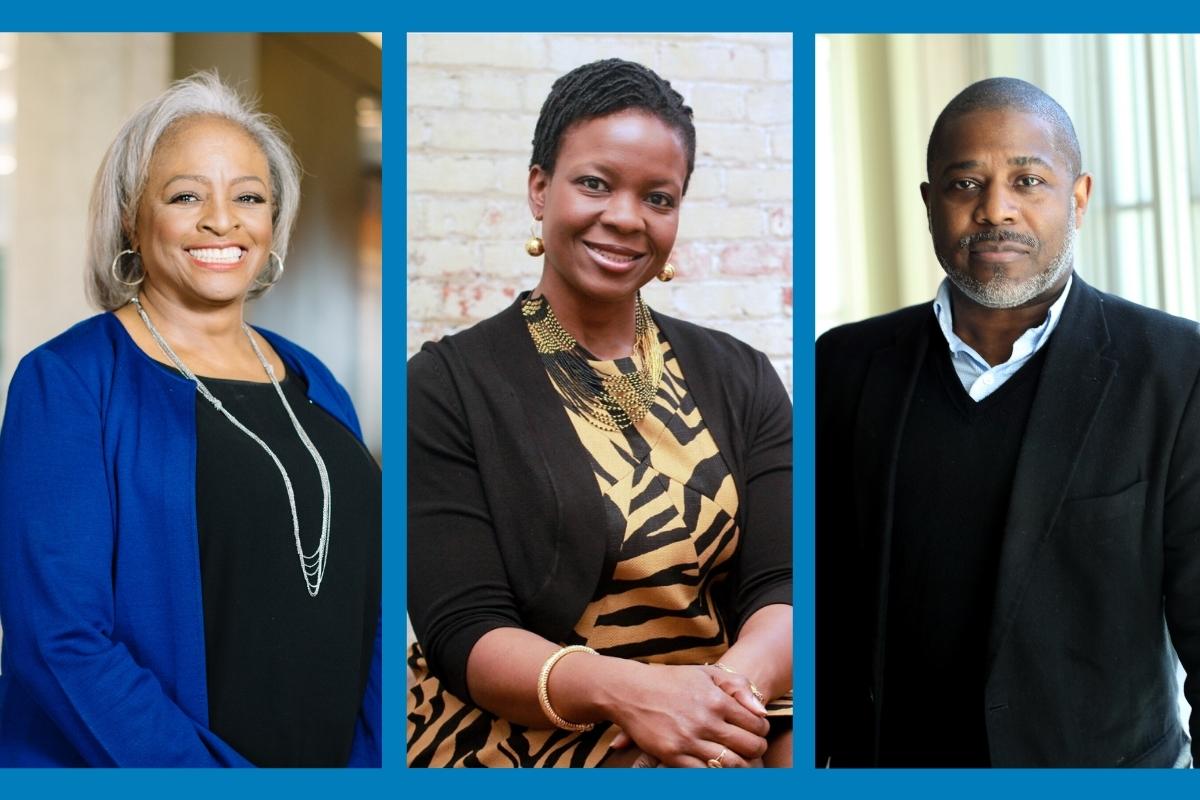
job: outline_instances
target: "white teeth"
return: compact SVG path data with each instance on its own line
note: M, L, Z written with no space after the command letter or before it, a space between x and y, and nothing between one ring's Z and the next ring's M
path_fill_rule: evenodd
M641 256L625 256L619 255L584 244L588 249L602 258L608 261L616 263L627 263L637 259Z
M243 253L242 249L238 247L227 247L225 248L207 248L189 249L187 252L195 259L208 263L222 263L229 264L236 263L241 260Z

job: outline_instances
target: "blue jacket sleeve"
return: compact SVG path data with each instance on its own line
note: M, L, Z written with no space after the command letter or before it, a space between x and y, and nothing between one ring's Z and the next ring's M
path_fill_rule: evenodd
M0 443L0 622L3 626L5 679L17 681L88 764L99 766L251 766L243 757L169 698L157 676L139 664L127 645L114 639L113 555L118 532L114 530L113 497L105 466L101 404L95 390L55 352L43 347L22 360L11 382Z
M382 761L382 616L381 614L374 642L374 649L368 679L358 720L348 767L382 767Z

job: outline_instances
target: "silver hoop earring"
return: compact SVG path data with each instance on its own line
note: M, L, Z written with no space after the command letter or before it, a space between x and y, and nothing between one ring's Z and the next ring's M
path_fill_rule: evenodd
M128 254L136 257L140 260L140 254L132 250L126 249L119 252L114 258L110 266L110 272L115 281L127 287L138 287L143 281L145 277L144 265L140 275L135 281L130 282L121 278L117 271L117 267L122 257Z
M262 281L256 278L254 283L263 288L269 288L275 285L282 277L284 273L284 262L277 252L273 251L269 251L267 268L266 272L270 275L271 269L270 263L272 255L276 259L278 266L275 276L270 281Z

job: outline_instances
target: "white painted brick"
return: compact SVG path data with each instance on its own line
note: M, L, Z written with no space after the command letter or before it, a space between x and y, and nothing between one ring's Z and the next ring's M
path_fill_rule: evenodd
M419 34L408 33L406 36L406 53L407 63L411 65L425 63L424 52L424 43L426 36Z
M524 101L524 110L535 115L539 113L552 87L553 83L562 73L555 71L551 72L541 72L526 74L523 89ZM529 136L532 138L532 129Z
M440 70L414 68L409 70L407 81L407 103L410 109L418 107L458 107L462 101L459 81L456 77Z
M456 111L425 112L429 122L428 143L433 148L474 153L489 152L527 152L536 121L522 115L483 111Z
M744 202L787 201L792 199L793 179L791 166L781 166L769 169L727 169L726 174L726 195L731 203Z
M792 119L792 93L790 85L769 85L752 90L747 97L747 109L750 121L760 125L783 123L790 123Z
M714 252L712 246L702 242L692 241L684 237L678 237L670 260L677 268L676 278L668 286L684 285L688 282L702 280L714 274Z
M772 291L756 282L729 282L709 281L680 285L675 291L674 304L684 318L704 324L703 320L715 319L724 320L741 318L745 319L781 317L783 313L782 297L778 291Z
M710 239L721 238L738 239L764 236L766 232L765 217L761 210L750 207L726 207L704 203L697 203L680 215L680 223L679 236L688 239Z
M510 196L516 201L522 203L526 202L527 194L529 167L529 162L532 148L530 145L521 156L506 156L491 160L494 166L493 172L496 182L494 188L502 194Z
M479 65L491 68L509 67L534 69L545 66L546 60L545 38L540 36L496 34L435 34L425 37L423 58L425 63L452 65Z
M462 92L465 106L469 108L518 111L523 111L523 81L518 72L474 73L465 74L462 80Z
M755 241L727 244L722 247L717 256L717 268L722 276L775 276L790 278L792 267L792 242L776 242L759 240Z
M498 279L502 284L519 290L532 288L540 277L542 271L543 259L531 257L524 251L524 244L529 234L525 233L483 244L480 249L481 254L479 268L482 275Z
M770 147L771 155L775 158L789 161L793 161L793 130L791 125L775 126L770 129Z
M409 240L408 247L408 274L410 278L420 277L442 279L449 275L472 274L478 270L479 258L477 254L478 245L472 242L441 239L431 240Z
M579 66L602 59L617 58L637 62L657 71L658 55L658 38L635 34L628 34L617 37L565 36L552 34L547 36L549 51L549 64L561 75ZM661 76L670 80L670 74Z
M760 161L769 157L768 141L766 132L763 128L751 125L719 124L711 124L697 123L697 154L724 162L743 163Z
M762 51L754 45L730 43L708 44L674 43L664 44L660 51L660 75L668 80L699 79L734 80L743 79L760 80L765 76L765 59Z
M723 198L724 168L717 166L705 167L701 165L697 165L690 179L688 190L680 209L682 214L686 214L689 206L692 202L718 199Z
M468 157L431 156L419 158L410 158L408 162L407 183L409 193L469 193L484 192L495 187L497 179L494 162L486 159Z
M424 215L423 224L414 234L423 237L435 237L455 235L466 236L473 236L480 226L488 207L484 200L456 198L452 199L422 198L418 200Z
M724 85L700 83L684 98L693 109L695 118L710 121L733 121L744 122L746 118L746 90L744 86Z
M792 349L792 327L790 321L753 321L737 320L728 322L725 328L731 335L772 357L790 356Z
M791 82L793 78L793 49L789 46L772 48L767 53L767 76L770 80L787 82Z
M777 206L766 206L768 234L773 237L784 239L791 239L793 230L793 218L791 204Z
M410 110L406 117L406 127L407 145L410 151L424 147L428 141L429 135L429 123L423 112Z

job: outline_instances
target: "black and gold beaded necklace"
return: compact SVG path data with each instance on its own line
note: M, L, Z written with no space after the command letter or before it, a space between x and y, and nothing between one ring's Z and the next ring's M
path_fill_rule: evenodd
M636 298L634 360L638 368L634 372L611 375L598 373L589 362L587 353L561 325L544 297L530 297L522 303L522 313L536 348L551 379L570 405L596 427L608 431L622 430L640 421L652 406L663 373L663 359L656 328L639 292Z

